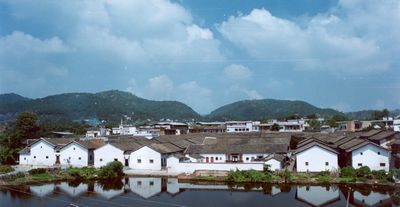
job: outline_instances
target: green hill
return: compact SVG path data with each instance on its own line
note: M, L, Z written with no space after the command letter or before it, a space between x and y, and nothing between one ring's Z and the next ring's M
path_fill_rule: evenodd
M8 93L4 94L0 94L0 105L9 104L10 104L20 101L30 100L30 99L19 95L14 93Z
M332 109L325 109L319 108L303 101L273 100L275 99L264 99L262 100L248 100L240 101L220 107L209 114L207 117L208 120L260 120L264 117L273 118L282 118L290 115L297 114L301 116L304 116L313 114L317 114L323 117L329 118L335 115L343 115L343 113L337 111Z
M79 120L97 118L101 120L106 120L112 123L118 122L123 115L127 115L137 120L148 120L146 119L158 120L164 118L177 119L181 120L190 119L197 119L201 116L185 104L175 101L153 101L140 98L130 93L113 90L96 93L69 93L50 96L43 98L18 101L11 103L6 101L0 103L0 117L11 114L17 114L23 111L32 111L38 114L42 119L55 120L64 119L75 120Z

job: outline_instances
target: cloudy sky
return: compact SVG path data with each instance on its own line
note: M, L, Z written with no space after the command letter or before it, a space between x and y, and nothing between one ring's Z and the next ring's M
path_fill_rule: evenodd
M0 0L0 93L14 92L27 97L36 98L54 94L70 92L95 92L113 89L128 91L145 98L157 100L178 100L187 104L203 115L220 106L237 100L270 98L306 101L321 107L330 107L343 111L367 109L400 108L400 0L285 0L255 0L251 1L231 0L132 0L108 0L90 1L80 0L56 1L48 0L38 1Z

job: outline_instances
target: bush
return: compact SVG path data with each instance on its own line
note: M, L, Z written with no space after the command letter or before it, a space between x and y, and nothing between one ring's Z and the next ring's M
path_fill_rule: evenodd
M367 178L371 177L371 171L369 167L367 166L363 166L359 168L356 171L356 176L359 177Z
M72 168L68 168L67 172L69 176L73 177L76 179L91 179L97 176L98 172L99 171L95 168L86 167L80 168L76 168L70 167Z
M254 170L245 170L241 171L237 170L238 171L231 171L228 175L228 179L229 181L238 182L270 182L272 178L271 174Z
M79 169L77 168L69 168L67 171L68 175L70 175L70 176L75 178L78 179L82 178L82 176Z
M33 169L29 170L29 174L34 175L47 173L47 169L43 168L35 168L37 169Z
M326 176L330 176L330 171L328 170L324 170L326 171L322 171L316 174L318 175L315 176L319 177Z
M286 168L284 169L286 170L279 172L278 176L282 178L282 180L283 178L285 183L286 183L290 181L291 180L291 176L292 176L290 171Z
M355 177L356 175L356 170L352 167L346 167L342 168L340 173L340 177Z
M99 173L99 177L103 179L110 179L120 177L124 175L123 171L123 167L122 163L121 163L117 161L114 161L107 164L107 165L101 168Z
M372 174L374 178L375 179L382 180L386 180L387 177L386 172L385 170L377 170L379 171L374 170L373 169Z
M15 171L13 170L15 169L8 165L1 165L0 168L0 174L5 174L11 172Z

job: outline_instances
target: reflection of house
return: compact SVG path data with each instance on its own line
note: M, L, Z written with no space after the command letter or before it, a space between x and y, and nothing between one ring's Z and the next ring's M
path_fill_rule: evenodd
M324 144L314 140L312 141L303 143L303 144L298 146L296 150L296 167L298 172L318 172L328 170L332 171L338 168L338 152L334 149Z
M98 195L99 195L104 198L108 200L120 195L121 195L125 192L124 191L123 187L119 189L109 189L105 190L101 185L102 184L96 183L94 186L94 192Z
M372 191L368 194L370 195L364 195L361 193L357 191L356 190L353 194L353 198L354 198L353 202L355 205L366 206L392 206L390 196L386 193L384 194L377 192Z
M173 195L174 195L180 192L180 190L178 180L177 178L168 178L167 181L167 192Z
M333 186L329 187L317 186L298 186L297 188L296 195L296 199L301 201L311 206L326 206L326 205L334 203L340 200L339 189Z
M50 194L55 190L55 184L46 184L42 185L33 185L29 186L30 192L36 196L41 197L45 197Z
M63 192L67 194L72 197L77 197L84 193L88 191L88 185L83 183L78 183L80 184L76 186L72 186L70 185L66 182L61 182L57 187Z
M161 192L161 178L151 177L153 178L136 177L138 178L130 178L129 181L131 189L131 191L146 199L151 197Z

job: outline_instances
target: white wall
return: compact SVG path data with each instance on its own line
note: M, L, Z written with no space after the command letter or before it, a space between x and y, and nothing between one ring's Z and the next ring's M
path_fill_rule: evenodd
M30 160L28 159L30 159L30 155L28 154L20 154L19 157L19 164L22 165L28 165L30 164Z
M161 170L161 154L158 152L146 146L143 147L131 153L129 159L129 167L133 169L157 170ZM139 164L138 159L142 160ZM150 160L153 160L153 163L150 163Z
M238 169L239 170L248 170L252 169L260 171L263 171L263 167L264 163L201 163L179 162L179 159L175 157L170 157L168 158L167 159L167 170L170 172L191 173L192 173L197 170L210 170L229 171Z
M281 162L275 159L269 159L269 160L265 162L265 164L270 166L270 170L275 171L280 170L282 169L282 165Z
M259 155L260 156L265 157L269 155L270 154L264 154L260 153L262 154L243 154L243 161L244 163L248 163L253 162L252 159L257 159ZM247 159L248 157L248 161Z
M88 166L88 150L80 145L76 143L72 143L65 147L60 150L60 164L63 165L68 165L76 167L81 167Z
M301 152L296 155L296 161L297 171L300 172L318 172L328 170L332 171L336 169L338 169L338 158L337 154L318 146L314 146ZM308 162L308 166L307 167L306 162ZM328 162L328 165L326 165L326 162Z
M40 140L32 145L30 148L30 158L29 160L31 165L39 165L52 166L55 164L56 160L55 152L53 146L52 146L44 140Z
M361 162L362 166L367 166L372 170L384 170L388 171L389 169L389 156L388 151L379 147L372 145L374 144L369 144L367 145L362 147L352 152L352 166L355 168L359 168L359 162L360 164ZM380 162L385 164L385 166L380 166Z
M208 162L211 162L211 157L213 157L213 162L216 163L224 163L226 160L226 155L224 154L199 154L204 157L202 160L202 162L206 162L206 157L210 158L208 160ZM216 159L217 157L218 159L218 160Z
M114 159L116 159L122 163L124 166L125 161L124 156L124 152L110 144L107 144L95 150L94 151L94 166L97 168L104 166L108 163L114 161Z

